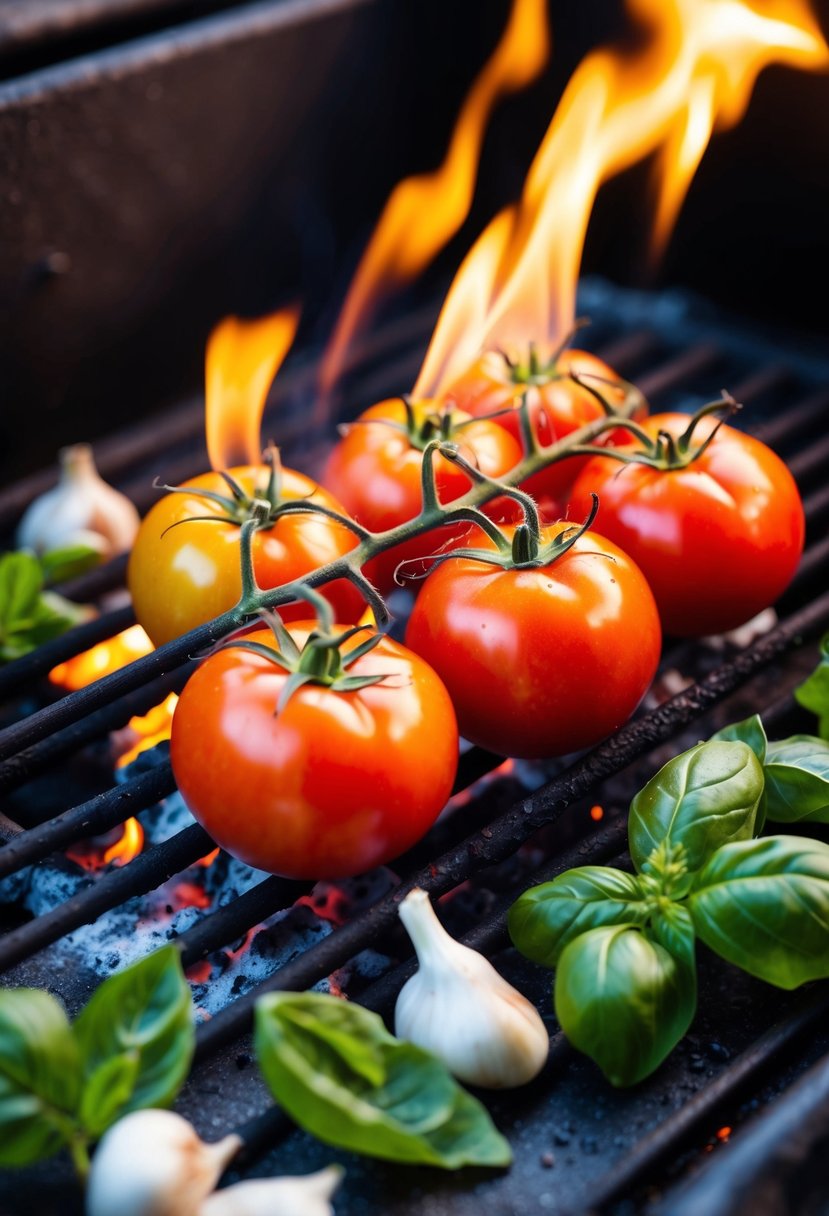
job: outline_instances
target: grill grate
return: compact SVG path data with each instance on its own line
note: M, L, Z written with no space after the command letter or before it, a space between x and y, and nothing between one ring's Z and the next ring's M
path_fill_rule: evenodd
M669 753L687 745L683 730L710 715L729 721L749 711L728 709L728 699L748 684L745 696L784 729L795 713L787 691L812 661L791 654L829 626L827 514L829 487L819 479L829 457L827 368L778 350L758 352L740 335L701 325L679 309L652 307L647 325L620 326L618 317L636 318L635 300L603 287L593 289L587 309L598 317L593 345L606 360L634 379L658 409L713 397L723 382L749 406L743 424L783 452L800 483L806 504L809 544L801 571L779 606L780 622L743 649L681 643L668 649L661 669L693 674L692 685L634 719L615 736L568 766L551 765L545 783L504 810L481 795L471 825L459 809L394 866L399 883L198 1027L198 1068L180 1103L210 1135L239 1122L251 1157L270 1148L266 1171L309 1169L338 1155L300 1135L277 1111L249 1118L265 1101L236 1062L256 999L263 991L312 987L368 949L407 953L397 928L397 905L410 886L420 885L436 896L457 890L492 893L464 940L491 955L505 950L505 912L517 891L575 865L624 860L624 817L601 827L573 822L584 799L602 797L613 810ZM670 1181L662 1166L692 1139L711 1134L716 1113L727 1106L733 1121L741 1093L757 1090L767 1071L819 1026L829 1006L824 988L791 998L726 970L706 956L703 961L699 1024L716 1026L717 1012L735 996L750 1003L729 1014L721 1033L732 1045L705 1057L683 1045L652 1079L631 1093L616 1094L555 1033L549 1067L528 1089L489 1102L516 1149L516 1166L504 1179L447 1178L352 1159L338 1212L417 1212L425 1176L430 1188L429 1213L512 1212L534 1210L613 1210L617 1201L633 1199L637 1211L651 1203L641 1184ZM23 786L183 685L196 654L215 640L209 625L80 692L66 695L0 731L0 793ZM155 766L52 818L32 800L15 799L0 823L0 880L95 832L101 832L153 806L174 788L168 760L158 748ZM213 841L194 825L78 891L58 907L0 936L0 970L16 968L72 931L132 897L153 890L210 851ZM223 907L206 913L179 937L187 965L205 958L310 891L310 885L269 877ZM396 328L387 346L377 340L349 387L352 402L407 386L417 365L424 325L422 316ZM130 624L131 608L118 608L0 671L0 697L26 691L54 665ZM205 460L197 442L202 410L189 404L171 422L167 481L194 473ZM137 486L155 448L140 427L127 441L111 441L101 467L126 487ZM308 364L283 383L276 431L290 463L302 421L290 403L307 395L313 370ZM386 1013L412 966L404 962L360 994L360 1001ZM80 600L121 585L125 566L121 559L65 588ZM508 952L500 960L543 1009L549 1009L548 980ZM464 790L501 764L501 758L472 748L463 758L456 789ZM0 494L0 527L8 527L26 499L26 485ZM211 1074L225 1060L221 1096L206 1123ZM36 1175L45 1210L62 1210L59 1197L48 1207L49 1166ZM561 838L539 870L540 849L551 845L553 827ZM819 1033L807 1049L814 1056L829 1047ZM706 1174L716 1173L729 1156L720 1149ZM787 1096L765 1118L784 1119ZM164 432L154 424L155 443L167 451ZM551 1174L544 1153L557 1158Z

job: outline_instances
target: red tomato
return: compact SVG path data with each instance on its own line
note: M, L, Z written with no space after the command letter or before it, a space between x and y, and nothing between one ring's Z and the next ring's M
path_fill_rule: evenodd
M197 493L200 488L227 496L230 489L219 474L211 471L183 484L195 493L170 493L156 503L142 522L129 562L127 579L137 618L157 647L234 607L241 593L239 523L228 520L206 521L196 518L218 514L218 507ZM260 586L269 590L346 554L356 543L354 535L343 525L321 515L300 513L281 516L271 528L257 532L252 547L255 573ZM288 501L304 497L342 512L339 502L300 472L282 469L282 497ZM350 622L358 620L366 605L356 587L340 579L324 588L339 620ZM248 495L265 488L269 474L267 467L231 469L231 476ZM285 620L309 615L305 603L279 609Z
M439 679L423 660L385 636L374 649L349 666L349 675L386 674L382 682L344 693L313 683L296 689L281 710L274 712L288 674L260 655L233 646L216 652L197 669L181 695L172 726L171 759L175 777L188 807L217 843L251 866L294 878L339 877L359 873L394 858L415 843L429 828L451 794L457 763L458 735L451 701ZM300 647L317 622L291 623L289 631ZM248 635L247 640L274 646L273 634L267 629ZM366 638L362 632L342 645L344 654Z
M569 349L562 352L554 362L535 370L508 362L501 352L486 352L445 394L446 401L476 417L492 415L503 410L493 419L521 443L518 408L522 392L527 391L530 416L541 444L548 445L565 437L581 427L604 416L602 406L593 394L570 377L571 372L582 376L615 406L623 404L625 392L616 373L600 359L587 352ZM572 457L555 464L527 479L522 486L537 499L544 518L557 519L563 512L569 491L587 458ZM622 430L613 430L596 441L603 445L622 441L626 433ZM647 406L642 398L641 406L633 416L639 420L647 415Z
M659 660L661 636L656 606L643 575L624 553L596 533L586 532L562 555L547 566L506 570L474 559L449 559L431 573L424 584L409 622L405 641L441 675L454 704L462 736L502 755L535 758L563 754L595 743L621 725L630 716L650 684ZM542 539L548 541L570 525L559 522L542 529ZM480 547L493 547L488 538L480 537Z
M402 399L386 400L366 410L348 430L331 455L323 481L357 520L372 531L384 531L415 517L421 509L422 449L406 432L407 414ZM481 420L454 430L451 438L467 461L489 477L500 478L521 460L521 449L517 441L494 423ZM394 570L403 561L428 557L454 543L465 534L468 524L450 525L394 547L367 565L364 572L384 592L394 586ZM439 456L433 459L440 502L449 503L469 491L471 480L457 465ZM415 424L422 429L438 418L431 401L414 403ZM514 505L499 499L485 509L495 518L515 518ZM454 428L469 420L469 416L457 410L451 415Z
M804 513L795 482L783 462L763 443L724 424L705 451L684 469L660 470L641 464L624 465L608 457L594 457L581 472L573 491L570 513L576 519L589 503L591 491L600 498L599 525L604 533L636 560L652 587L665 632L679 636L703 636L738 627L774 601L788 585L798 565L804 542ZM687 427L690 418L679 414L664 414L649 418L644 427L655 438L660 430L678 438ZM703 441L717 423L710 417L701 420L694 432L694 444Z

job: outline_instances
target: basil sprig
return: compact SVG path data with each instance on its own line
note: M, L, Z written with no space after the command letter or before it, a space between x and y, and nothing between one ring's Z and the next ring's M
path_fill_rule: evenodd
M355 1004L322 994L285 992L266 995L256 1005L255 1042L259 1066L276 1100L299 1125L325 1143L392 1161L457 1169L465 1165L506 1167L512 1160L511 1148L494 1126L485 1108L455 1081L441 1062L424 1050L389 1034L379 1016Z
M0 1166L26 1166L68 1146L79 1173L87 1173L89 1146L122 1115L144 1107L169 1105L187 1075L194 1048L191 997L176 948L169 945L103 982L72 1025L58 1000L39 989L5 989L0 992Z
M688 1030L696 1008L695 937L729 962L785 990L829 974L829 845L797 837L781 836L753 839L764 818L829 820L829 744L801 735L780 743L768 743L761 720L756 715L719 733L667 763L632 801L628 838L635 874L603 867L579 867L524 893L509 912L509 929L515 945L530 959L556 969L554 999L560 1025L572 1044L596 1061L613 1085L631 1085L651 1074Z
M67 570L75 572L83 549L58 551L48 559L39 560L34 554L27 552L13 552L0 555L0 662L10 661L22 656L88 618L89 610L45 589L46 582L64 577Z
M821 641L821 659L816 669L795 691L795 697L801 705L818 716L818 734L824 739L829 740L829 633Z

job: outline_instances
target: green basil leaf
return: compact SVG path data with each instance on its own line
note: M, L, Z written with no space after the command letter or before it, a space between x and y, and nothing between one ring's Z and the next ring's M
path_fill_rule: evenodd
M712 950L747 972L781 988L792 989L810 980L829 976L829 846L817 841L787 835L724 845L697 876L688 903L697 934Z
M137 1061L131 1093L118 1110L119 1116L144 1107L166 1106L171 1103L187 1075L194 1048L191 993L182 970L179 952L172 945L150 955L108 979L101 984L75 1022L73 1028L80 1047L87 1084L91 1084L99 1069L113 1057L136 1055Z
M763 769L754 752L746 743L713 741L699 744L667 763L632 800L629 823L629 845L634 864L639 871L662 842L672 848L683 845L688 872L698 871L719 846L730 841L750 838L753 834L758 804L763 790Z
M795 698L801 705L815 713L819 718L818 731L824 739L829 739L829 633L821 641L821 659L817 669L794 691Z
M52 584L76 577L101 563L102 555L100 551L87 545L75 544L54 549L41 555L40 563L45 581Z
M629 925L595 928L572 941L563 951L555 979L555 1011L563 1031L572 1044L594 1060L614 1087L633 1085L654 1071L686 1032L697 1008L695 971L673 957L662 945L649 939L642 931Z
M28 619L36 607L43 584L43 577L39 562L34 555L27 552L4 553L0 559L0 635L4 635L13 631L18 622Z
M529 889L511 906L508 918L509 933L515 946L528 958L545 966L555 967L566 945L581 933L603 925L644 924L650 916L637 878L625 872L605 867L590 866L571 869L550 882Z
M505 1166L513 1159L509 1145L496 1129L484 1107L457 1084L442 1064L430 1054L389 1034L379 1016L361 1007L323 994L272 993L257 1001L255 1039L259 1065L275 1098L298 1124L325 1143L383 1159L457 1169L464 1165Z
M693 971L695 967L695 932L692 919L688 910L683 904L672 902L660 907L654 914L649 930L649 935L683 965Z
M6 1166L24 1166L57 1152L70 1138L81 1085L81 1067L77 1047L64 1011L58 1002L46 991L27 989L8 989L0 992L0 1164Z
M85 1130L92 1138L97 1139L124 1113L130 1099L134 1092L141 1058L136 1051L110 1057L99 1065L87 1078L81 1096L79 1111L80 1122Z
M784 740L770 744L764 769L766 785L766 806L768 819L778 822L797 822L808 820L815 822L829 822L829 743L814 736L796 735Z
M744 742L753 750L762 765L765 759L768 742L764 726L759 715L755 714L748 718L728 726L715 733L709 741Z

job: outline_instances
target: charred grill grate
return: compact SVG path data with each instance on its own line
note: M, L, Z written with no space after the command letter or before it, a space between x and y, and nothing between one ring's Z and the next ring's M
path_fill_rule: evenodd
M712 397L724 383L748 408L741 423L781 451L801 484L808 520L807 552L798 578L779 606L779 623L746 646L669 645L660 670L695 678L677 694L647 708L608 741L570 764L548 766L544 782L504 808L490 786L477 790L469 815L460 807L394 866L397 882L202 1024L198 1033L198 1067L181 1103L209 1135L241 1122L250 1158L268 1148L267 1172L301 1170L337 1155L296 1132L277 1111L250 1118L266 1101L245 1074L239 1041L249 1030L254 1001L264 990L310 988L372 949L406 956L396 925L398 900L414 884L438 896L462 889L450 905L468 942L492 955L506 947L505 912L519 890L573 865L625 859L624 803L632 790L676 749L757 707L766 711L774 735L798 720L789 691L813 661L797 649L829 626L826 464L829 453L829 368L785 350L762 351L745 339L669 306L646 308L647 324L636 325L637 299L599 286L589 290L586 304L597 319L592 347L636 382L659 409ZM829 1049L819 1028L829 1007L829 994L822 986L791 998L729 971L705 957L697 1028L654 1078L631 1093L616 1094L554 1034L550 1066L531 1087L490 1103L516 1150L516 1166L504 1179L450 1179L353 1159L337 1212L419 1211L427 1176L430 1212L441 1213L592 1210L641 1210L652 1200L641 1186L672 1183L665 1165L690 1143L705 1144L720 1110L736 1121L742 1095L782 1090L796 1066L781 1063L796 1045L809 1062ZM55 664L124 628L132 619L131 608L117 608L0 671L0 696L9 699L5 730L0 731L0 792L9 796L0 823L0 881L155 805L175 788L162 747L151 767L57 815L37 798L40 778L184 683L196 653L212 640L210 627L91 686L13 721L35 684ZM0 937L0 964L10 983L63 981L30 979L46 948L129 899L153 890L209 852L213 844L201 827L189 826ZM165 432L157 423L102 445L101 470L146 507L153 474L171 482L205 468L200 403L180 409ZM223 906L205 912L178 937L188 966L210 956L312 890L310 885L268 877ZM420 355L424 318L412 318L366 352L349 385L349 399L357 405L410 384ZM283 380L274 429L289 463L298 447L302 418L292 404L307 396L314 370L310 363ZM361 1001L386 1013L411 964L392 967L358 996ZM69 591L81 600L120 586L125 564L121 560L77 581ZM472 748L463 756L456 789L465 790L500 765L501 758ZM0 495L0 528L9 529L24 503L46 483L38 477ZM550 1008L546 980L511 954L502 960L545 1011ZM43 1196L41 1211L62 1211L59 1165L32 1175ZM727 1150L713 1162L723 1213L747 1209L729 1205ZM785 1124L790 1103L804 1102L799 1089L790 1090L762 1118ZM583 812L585 798L606 802L608 816L599 830ZM0 1185L0 1199L13 1204L14 1182ZM301 452L305 465L318 459L321 447ZM67 1002L79 999L68 980Z

